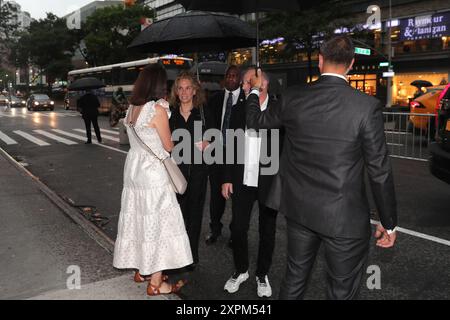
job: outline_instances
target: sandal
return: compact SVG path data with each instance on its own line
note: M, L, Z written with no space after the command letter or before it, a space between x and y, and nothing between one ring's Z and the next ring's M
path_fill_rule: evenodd
M172 284L169 292L165 292L161 293L160 290L161 286L163 283L163 282L158 286L153 285L150 281L148 284L147 291L147 295L152 296L154 296L164 294L178 293L181 289L187 282L186 280L179 280L176 284Z
M134 281L137 283L142 283L148 281L150 281L151 277L152 276L143 276L138 272L140 271L136 271L134 277ZM162 281L164 281L168 280L168 276L167 275L163 275L162 277Z

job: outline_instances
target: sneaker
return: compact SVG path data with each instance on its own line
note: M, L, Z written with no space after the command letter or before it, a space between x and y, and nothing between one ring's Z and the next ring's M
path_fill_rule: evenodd
M263 297L269 297L272 295L272 291L271 286L268 279L267 275L263 276L265 277L256 277L257 287L257 293L258 297L262 298Z
M233 275L226 283L224 287L224 290L229 292L230 293L234 293L238 291L239 289L240 284L247 280L249 277L248 270L247 272L239 274L237 273L233 274Z

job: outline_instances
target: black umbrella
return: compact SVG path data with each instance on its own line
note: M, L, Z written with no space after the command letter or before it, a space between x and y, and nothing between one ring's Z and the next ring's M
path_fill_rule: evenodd
M181 3L186 10L201 10L215 12L226 12L236 14L243 14L256 12L256 26L257 30L256 47L256 63L259 67L259 25L258 12L283 11L299 11L302 9L311 7L313 4L305 4L306 1L294 0L177 0L176 2Z
M69 85L68 90L71 91L81 91L86 90L97 89L105 87L104 83L98 79L93 77L87 77L85 78L81 78L76 80Z
M430 82L425 80L416 80L414 81L413 81L410 85L414 86L420 89L420 88L425 87L430 87L434 85Z
M146 52L163 53L180 53L210 51L219 51L252 46L255 40L255 29L245 22L233 16L227 14L213 13L209 13L197 11L190 11L154 23L142 31L127 48L136 49Z

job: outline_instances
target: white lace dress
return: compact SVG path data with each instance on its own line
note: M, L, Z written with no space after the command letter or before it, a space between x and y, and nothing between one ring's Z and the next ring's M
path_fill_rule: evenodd
M142 147L133 135L129 132L130 149L126 159L124 171L124 184L121 201L121 210L118 225L118 232L115 244L113 266L120 269L137 269L143 275L149 275L159 271L180 268L192 264L193 261L190 246L181 211L167 173L162 163ZM138 136L162 159L168 155L163 146L156 129L147 126L155 114L155 102L152 101L143 106L135 125ZM163 100L156 103L164 106L170 116L167 102Z

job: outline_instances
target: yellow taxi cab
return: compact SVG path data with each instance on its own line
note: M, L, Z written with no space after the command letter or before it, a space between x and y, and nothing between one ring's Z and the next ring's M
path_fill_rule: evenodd
M411 126L411 130L418 133L423 133L428 134L433 138L435 131L435 123L434 118L430 115L434 115L436 112L436 107L438 99L440 95L445 88L445 85L426 87L426 92L410 102L410 113L413 115L410 115L409 119ZM422 116L428 114L431 116Z

